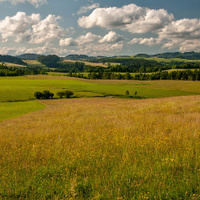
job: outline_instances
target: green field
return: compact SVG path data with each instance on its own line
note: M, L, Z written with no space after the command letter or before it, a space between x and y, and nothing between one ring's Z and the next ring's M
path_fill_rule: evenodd
M126 90L129 90L130 95L133 95L136 90L140 98L159 98L164 97L179 96L196 95L200 94L200 82L196 81L169 81L165 80L155 81L136 81L132 80L128 81L124 80L89 80L58 76L39 75L37 76L15 77L0 77L0 93L1 91L0 101L5 101L26 100L33 99L35 91L40 91L49 90L55 94L59 91L69 89L74 92L76 97L113 96L124 96Z
M37 101L27 101L23 102L0 102L0 121L7 119L13 118L17 117L26 113L30 113L40 109L44 108L45 106Z
M157 200L166 199L200 199L200 130L199 126L200 114L200 81L171 81L167 80L151 81L119 80L96 80L80 79L63 76L59 74L17 77L0 77L0 200L9 199L35 199L42 200L46 199L93 200L136 200L153 199ZM55 99L49 100L35 100L34 92L48 90L55 93ZM58 99L56 92L71 89L74 93L74 98L68 99ZM126 90L129 90L130 98L125 95ZM137 90L137 96L133 95Z
M45 90L49 90L55 94L54 99L59 97L55 95L59 91L70 89L74 92L74 97L83 98L90 97L112 97L123 98L127 89L129 91L130 97L135 98L157 98L177 96L200 95L200 82L196 81L166 81L162 80L158 81L150 81L116 80L91 80L79 79L58 75L60 76L55 76L55 73L54 76L40 75L35 76L17 77L0 77L0 103L0 116L0 120L7 119L11 117L15 117L23 114L29 112L42 108L42 105L32 100L35 99L34 94L37 90L41 92ZM16 101L28 101L26 102L14 102ZM137 91L137 96L135 96L135 91Z
M179 58L167 58L169 59L154 57L147 58L141 57L132 57L135 58L139 58L139 59L143 58L143 59L156 61L160 63L166 63L175 62L190 63L200 63L200 60L191 60Z
M4 62L4 64L8 67L27 67L25 65L21 65L13 63ZM0 64L2 64L1 61Z
M34 67L46 67L46 65L44 65L36 60L24 60L24 62L25 62L29 65L27 66Z

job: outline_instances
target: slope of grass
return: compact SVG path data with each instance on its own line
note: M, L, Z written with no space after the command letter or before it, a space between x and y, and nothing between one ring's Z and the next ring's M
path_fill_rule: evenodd
M107 67L107 64L99 63L97 63L85 61L70 60L64 60L61 62L66 63L72 63L81 62L85 64L86 65L94 66L95 67L99 66L103 67Z
M200 82L196 81L134 81L100 80L89 80L58 76L53 76L37 75L39 76L15 77L0 77L0 101L7 101L26 100L34 98L34 92L39 91L49 90L55 94L59 91L68 89L74 91L75 96L79 97L108 96L123 96L126 90L129 90L130 95L133 95L136 90L138 94L141 98L154 98L161 97L180 96L200 94Z
M26 102L0 102L0 121L7 119L14 118L20 116L24 114L33 112L37 110L39 110L45 107L45 106L37 101L28 101Z
M40 111L26 115L16 119L0 122L0 199L98 199L185 199L199 199L200 187L200 96L192 96L161 99L136 100L112 99L74 99L42 101L47 107Z
M163 63L161 62L165 63L176 62L191 63L199 63L200 61L200 60L191 60L179 58L167 58L169 59L155 57L145 58L143 56L143 59L156 61L159 62ZM136 56L135 58L137 58ZM141 58L140 56L139 58Z
M4 64L8 67L26 67L26 65L21 65L13 63L4 62ZM0 64L2 64L1 61Z
M29 65L27 66L36 67L46 67L46 65L44 65L38 61L36 60L24 60L24 62L25 62Z

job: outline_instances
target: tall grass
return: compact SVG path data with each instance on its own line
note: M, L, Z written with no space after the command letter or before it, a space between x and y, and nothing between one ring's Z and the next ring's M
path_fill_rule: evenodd
M191 96L189 97L181 97L161 99L136 100L112 99L77 99L40 101L48 107L34 113L28 114L16 119L0 122L0 199L101 199L199 199L200 189L200 96Z

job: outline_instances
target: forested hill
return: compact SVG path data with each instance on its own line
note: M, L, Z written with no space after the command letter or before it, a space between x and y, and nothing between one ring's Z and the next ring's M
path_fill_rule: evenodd
M17 58L28 60L37 60L38 56L39 57L43 55L35 54L23 54L16 57L19 57Z
M191 60L200 60L200 52L195 52L191 51L193 52L187 52L183 53L177 52L170 52L158 54L153 55L143 54L137 54L136 57L142 57L146 58L155 57L168 59L171 58L179 58Z
M22 65L27 65L27 62L26 64L23 60L22 62L22 58L21 60L20 58L8 55L0 55L0 62L6 62Z

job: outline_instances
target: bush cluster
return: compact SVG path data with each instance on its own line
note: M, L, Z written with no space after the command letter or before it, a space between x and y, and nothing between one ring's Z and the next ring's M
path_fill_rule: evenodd
M63 91L57 92L57 96L60 96L58 97L63 98L64 97L69 98L73 95L74 95L73 91L69 90L65 90L67 91Z
M53 98L54 94L48 91L49 90L45 90L42 92L35 92L34 95L36 98L37 99L48 99Z

